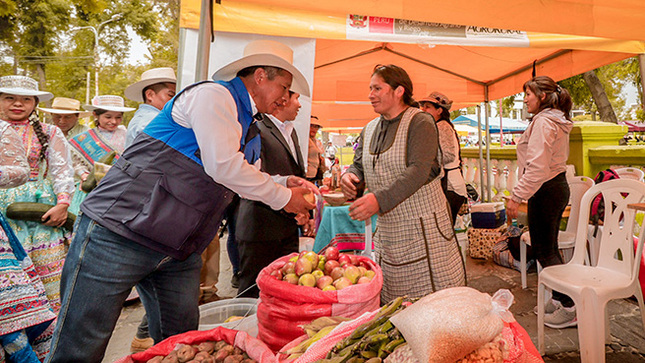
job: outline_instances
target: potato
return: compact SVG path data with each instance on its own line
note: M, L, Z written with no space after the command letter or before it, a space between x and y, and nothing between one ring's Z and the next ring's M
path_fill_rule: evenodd
M220 363L224 362L225 358L229 356L233 352L234 348L232 345L227 345L220 349L215 355L215 362Z
M242 355L240 354L236 355L230 355L224 359L223 363L239 363L244 359Z
M211 358L211 356L208 352L204 351L200 351L195 355L194 360L202 362L201 361L207 360L205 359L210 358Z
M204 341L206 342L202 342L198 345L197 346L198 351L201 352L207 352L208 354L212 354L213 351L215 351L216 343L217 342L211 341Z
M215 351L218 351L229 344L225 342L223 340L221 341L217 341L215 345Z
M164 358L163 356L157 356L153 358L152 358L146 362L148 363L161 363Z
M165 356L161 362L162 363L179 363L177 355L177 351L172 350L166 357Z
M182 345L177 351L177 358L179 363L185 363L194 358L197 351L193 346L189 345Z

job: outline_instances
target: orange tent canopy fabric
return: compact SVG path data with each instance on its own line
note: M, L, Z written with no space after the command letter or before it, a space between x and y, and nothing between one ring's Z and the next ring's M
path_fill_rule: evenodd
M214 29L218 31L315 38L316 44L312 105L312 113L318 116L324 128L340 129L364 126L375 115L367 99L369 79L375 64L396 64L406 69L414 83L414 96L418 99L437 89L454 100L454 109L504 97L521 92L523 83L530 78L535 63L536 74L548 75L557 81L645 52L645 3L641 0L601 0L541 1L527 0L499 2L504 6L494 6L488 1L473 0L435 1L394 0L390 1L338 1L312 2L285 0L223 0L214 6ZM199 28L200 0L182 0L181 27ZM524 29L517 31L503 29Z

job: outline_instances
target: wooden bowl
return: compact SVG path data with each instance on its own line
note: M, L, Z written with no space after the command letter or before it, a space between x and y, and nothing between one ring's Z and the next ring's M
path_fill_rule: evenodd
M334 192L334 193L323 194L322 196L325 201L331 206L340 206L344 204L347 200L343 193Z

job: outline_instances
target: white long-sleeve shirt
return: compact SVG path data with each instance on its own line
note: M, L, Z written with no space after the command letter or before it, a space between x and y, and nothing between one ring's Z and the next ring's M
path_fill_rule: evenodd
M189 89L185 91L176 98L172 110L172 118L181 126L193 129L199 146L201 158L205 171L214 181L223 185L237 193L243 198L260 201L268 205L275 210L281 209L287 204L291 197L291 191L285 187L287 177L279 177L273 178L267 174L259 171L259 163L252 165L245 160L243 154L239 151L242 134L242 128L238 120L237 107L232 95L224 86L214 83L205 83ZM258 112L253 100L250 96L253 113Z

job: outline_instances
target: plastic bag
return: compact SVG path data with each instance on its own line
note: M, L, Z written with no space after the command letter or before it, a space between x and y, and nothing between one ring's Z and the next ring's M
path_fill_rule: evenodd
M280 268L292 257L297 255L296 253L279 258L261 271L256 281L260 290L260 302L257 313L258 321L258 337L276 352L289 342L302 335L304 331L299 327L323 316L340 316L350 318L355 318L366 312L378 309L380 304L380 293L383 282L382 272L379 266L371 260L363 256L358 256L359 262L366 264L375 272L375 276L370 283L353 285L339 291L323 291L317 288L304 286L297 286L281 281L270 275L271 271Z
M277 359L271 350L261 341L248 335L244 332L218 327L218 328L206 331L191 331L173 336L164 340L143 352L127 356L116 361L115 363L134 363L145 362L157 356L164 356L170 353L179 344L187 344L194 345L204 341L218 341L223 340L243 350L253 359L260 363L277 363Z
M454 287L433 293L423 298L397 314L390 319L403 335L419 362L452 363L494 339L502 331L505 321L514 321L512 314L508 310L513 300L513 295L507 290L499 290L492 299L490 295L468 287Z

